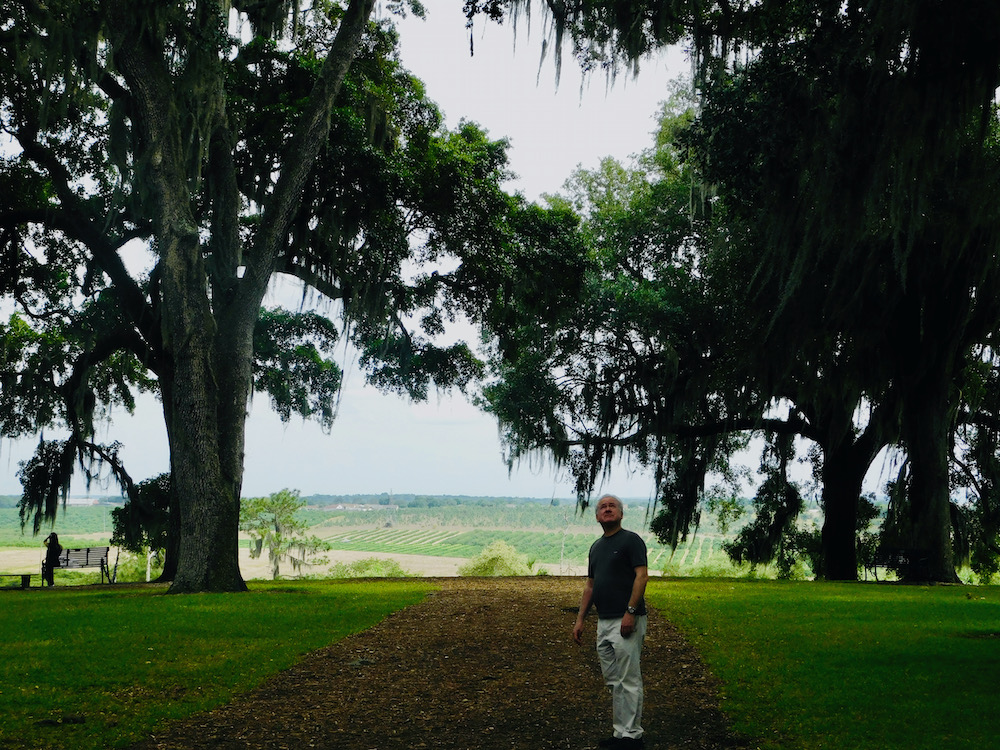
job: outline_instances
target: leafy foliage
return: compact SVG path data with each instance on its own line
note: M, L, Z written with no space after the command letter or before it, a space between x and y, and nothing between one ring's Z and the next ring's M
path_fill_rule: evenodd
M797 487L787 479L788 463L792 449L791 441L787 436L775 442L770 460L762 467L764 479L753 500L753 520L742 528L734 541L723 546L734 561L740 563L746 562L753 566L776 561L781 577L790 577L798 550L796 543L796 522L803 508L803 501Z
M332 426L342 373L330 356L339 337L339 331L329 319L312 312L294 313L279 309L261 311L254 329L254 388L270 395L273 407L283 421L289 421L293 412L305 418L316 418L327 430Z
M19 505L19 511L22 527L28 526L30 520L33 533L37 535L42 527L43 520L54 521L60 503L64 506L69 494L71 476L77 464L84 469L88 484L98 478L98 473L103 466L107 465L119 484L128 491L135 489L118 456L120 444L114 443L108 447L82 440L78 435L62 441L40 440L35 453L30 459L20 462L18 474L23 486L23 492Z
M995 96L1000 77L996 39L1000 10L994 2L972 2L956 13L934 0L900 3L700 3L603 0L569 7L549 4L546 13L558 46L567 33L586 68L595 59L614 72L621 63L637 65L644 52L686 33L695 58L700 107L689 131L676 131L712 218L691 235L701 240L697 272L722 323L716 329L696 316L686 322L703 336L712 366L690 372L706 381L704 411L728 423L727 429L763 426L769 410L789 408L781 432L797 432L817 443L816 470L824 485L821 568L832 577L856 577L855 539L861 482L874 456L885 446L899 446L907 455L911 474L906 486L907 546L924 551L906 575L914 579L954 580L948 465L967 369L993 341L1000 319L995 289L1000 285L997 161L1000 141ZM685 449L652 438L649 450L669 491L663 498L673 530L698 522L692 499L703 491L693 479L715 453L700 429ZM631 436L601 434L603 446L583 445L578 465L584 490L616 441L631 442ZM645 390L688 424L706 424L703 414L679 408L675 384ZM677 381L692 359L667 336L674 349L655 353L655 362ZM590 389L590 404L614 403L628 378L615 373ZM481 12L496 18L531 7L529 2L467 3L470 18ZM621 242L591 217L597 246ZM598 373L613 356L601 350L589 358ZM648 435L677 431L668 419L660 421ZM615 175L608 169L590 185L612 185ZM671 309L672 298L660 297L657 309Z
M994 53L968 56L971 49L992 49L979 24L997 22L997 7L976 2L958 14L942 14L941 6L931 2L871 6L849 3L839 6L803 2L775 12L776 27L756 40L753 58L708 82L699 129L699 158L707 178L716 184L734 223L753 244L749 308L762 322L763 349L772 360L771 377L780 384L801 380L792 396L807 415L818 407L836 418L835 401L868 408L868 424L820 418L848 440L858 440L859 457L875 455L864 431L874 431L874 447L897 441L907 453L910 468L904 546L922 551L907 575L914 579L953 580L948 473L954 415L960 407L962 374L977 347L992 339L1000 318L995 296L979 294L1000 284L1000 271L993 248L1000 242L1000 224L989 207L997 195L998 120L991 93L1000 79L1000 62ZM844 515L843 532L853 533L857 488L852 497L830 498L828 511Z
M124 505L111 510L114 530L111 539L111 544L135 554L143 553L148 550L164 550L169 544L171 520L171 483L169 474L162 475L139 483Z
M565 184L563 194L547 197L550 207L580 215L579 239L566 250L577 253L579 273L560 289L560 297L544 308L535 308L533 288L505 304L505 318L486 318L485 326L496 344L491 364L493 378L482 391L486 409L497 416L512 461L543 450L574 474L579 505L584 508L599 477L623 455L655 471L654 505L665 509L661 525L675 546L698 524L706 473L716 470L728 481L736 476L725 467L727 455L746 443L735 431L736 422L759 417L760 404L726 367L729 324L724 297L717 297L704 273L704 257L714 229L707 203L692 202L695 173L683 160L675 136L692 122L691 100L679 93L664 105L656 147L645 153L633 169L606 158L595 171L579 169Z
M159 578L163 571L163 555L145 548L134 553L124 553L115 561L115 583L154 581Z
M468 259L483 265L509 241L509 215L523 208L498 188L506 175L506 147L469 122L445 133L440 113L399 61L391 22L369 20L375 2L198 4L171 2L132 7L121 3L54 2L5 4L0 19L0 126L14 141L0 160L0 292L19 306L0 357L0 429L15 436L58 425L73 435L59 456L111 463L112 475L129 493L131 480L110 447L93 444L94 422L119 404L130 410L135 391L155 388L161 396L171 453L172 487L189 544L180 545L174 591L241 590L236 543L247 404L254 390L266 393L283 420L297 413L331 428L341 379L331 348L341 335L358 347L372 383L420 399L433 388L464 387L482 368L467 344L437 343L444 323L462 310L452 275L432 271ZM30 466L31 486L23 505L26 516L52 522L59 492L65 497L73 466L47 449ZM309 312L260 311L274 274L293 276L324 299L340 321Z

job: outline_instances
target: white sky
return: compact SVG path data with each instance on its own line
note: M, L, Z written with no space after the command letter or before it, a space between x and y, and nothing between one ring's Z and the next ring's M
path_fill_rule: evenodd
M538 71L542 36L540 19L520 19L516 41L511 28L479 22L474 32L475 56L469 56L469 36L458 0L426 0L427 21L410 18L399 24L404 65L425 82L428 96L439 104L452 128L463 118L479 123L493 137L511 139L510 160L518 179L507 187L535 200L543 192L556 192L577 164L593 169L605 155L623 160L651 145L658 103L668 96L668 82L688 71L683 53L675 50L644 64L637 80L623 75L609 88L600 74L584 87L571 54L566 54L557 88L551 56ZM411 404L365 386L357 368L345 361L346 381L339 417L330 434L297 419L284 426L270 410L265 396L255 401L248 421L244 495L263 495L288 487L309 494L403 493L570 498L571 482L545 462L520 466L508 476L494 422L458 396L434 398L427 404ZM100 430L99 439L121 441L126 465L137 481L166 471L168 462L162 415L154 399L144 399L135 416L117 415L111 428ZM16 463L31 454L34 442L15 444L0 443L0 494L20 494ZM648 498L652 481L622 466L602 489L629 497ZM86 494L81 480L73 487L72 495Z

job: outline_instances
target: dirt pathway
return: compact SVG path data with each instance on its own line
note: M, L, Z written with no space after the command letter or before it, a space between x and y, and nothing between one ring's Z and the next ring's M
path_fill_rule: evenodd
M217 710L173 725L135 748L141 750L220 748L313 748L347 750L486 750L544 748L587 749L610 733L610 699L602 685L593 646L594 620L588 621L588 646L578 647L569 638L582 586L581 578L536 577L525 579L440 579L441 590L366 631L310 654L298 665L274 677L257 690ZM644 653L646 747L652 750L743 750L749 746L731 733L717 706L717 685L696 654L671 625L652 612Z

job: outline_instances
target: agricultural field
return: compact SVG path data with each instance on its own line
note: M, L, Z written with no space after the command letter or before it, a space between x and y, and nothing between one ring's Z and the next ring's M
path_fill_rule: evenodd
M493 541L503 540L537 565L586 566L588 549L598 534L566 531L551 532L509 529L482 529L468 530L418 527L404 528L372 528L356 527L326 534L324 527L313 528L335 550L380 552L432 556L472 558ZM724 563L726 558L721 548L722 538L700 535L682 545L671 555L670 549L661 545L648 533L644 533L649 551L650 568L659 572L667 568L675 575Z
M589 510L581 515L570 502L557 505L539 501L482 499L475 502L437 503L432 499L415 507L365 505L363 509L345 508L343 504L312 505L300 512L310 525L310 532L331 545L328 555L332 564L357 561L368 555L398 560L405 570L424 575L453 575L459 564L472 558L499 539L513 546L537 571L552 574L582 574L586 564L588 548L601 531ZM728 560L721 546L726 539L710 527L703 529L672 552L647 531L645 504L635 503L626 508L625 526L640 533L647 542L651 572L677 576L729 575L740 574ZM110 505L70 506L60 513L54 528L65 547L108 544L112 531ZM41 557L42 540L50 529L46 525L36 537L30 527L22 533L17 508L0 507L0 561L4 550ZM244 573L249 578L258 576L255 569ZM249 554L246 539L241 554ZM322 569L312 573L323 576Z
M44 524L36 537L29 522L28 528L22 529L18 509L14 507L0 507L0 547L40 548L44 539L50 531L56 531L64 547L69 547L107 544L112 534L112 505L67 505L65 509L61 508L55 526L51 528Z
M312 532L328 543L333 550L459 558L471 558L494 541L503 541L511 545L538 569L551 573L576 571L585 566L590 545L601 532L589 511L581 516L572 505L553 506L540 503L519 503L423 508L375 509L366 511L312 509ZM633 505L627 509L625 526L639 532L647 543L651 571L677 575L717 575L735 572L721 546L725 538L710 529L694 536L673 551L658 542L646 528L645 506Z

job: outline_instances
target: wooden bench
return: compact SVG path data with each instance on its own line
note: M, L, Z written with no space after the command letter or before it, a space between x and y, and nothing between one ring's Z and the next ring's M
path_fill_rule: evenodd
M108 559L109 547L69 548L64 548L58 558L58 568L76 568L99 567L101 571L101 583L107 578L108 583L114 583L114 577L108 565ZM42 566L43 581L45 577L45 562Z
M925 551L911 548L881 546L875 552L874 556L869 565L865 565L866 573L871 572L877 582L878 578L877 568L881 567L898 574L901 574L912 567L925 564L929 558Z
M14 574L0 574L0 578L4 578L8 577L15 578L19 577L21 579L21 583L20 588L25 589L30 588L30 579L35 574L25 573L16 573Z

